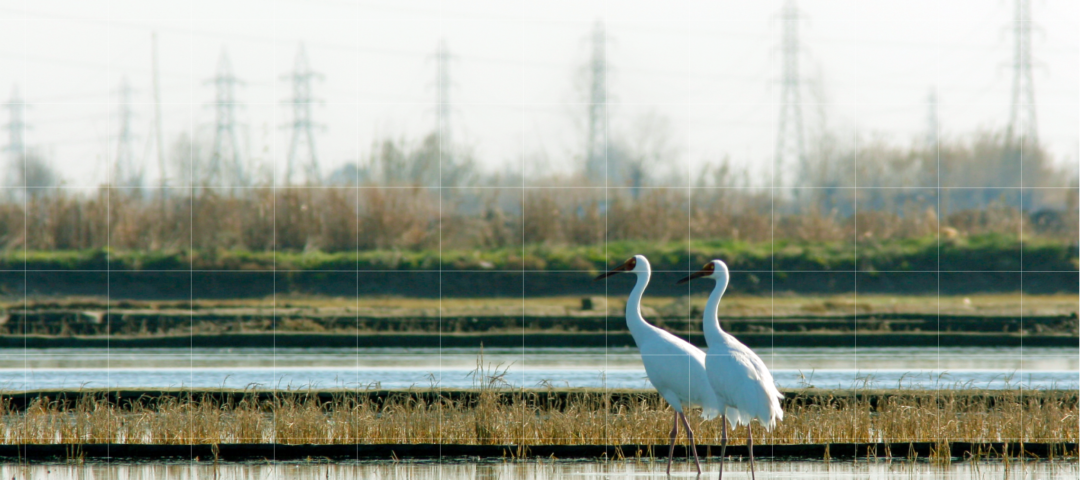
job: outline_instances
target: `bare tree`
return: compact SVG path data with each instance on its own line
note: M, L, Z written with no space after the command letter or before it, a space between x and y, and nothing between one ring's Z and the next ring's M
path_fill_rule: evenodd
M20 188L26 199L34 198L47 195L52 188L61 185L62 181L61 177L40 153L33 151L29 151L16 157L11 169L12 174L8 184Z
M674 161L680 154L680 148L674 143L670 119L654 111L650 111L634 119L629 129L629 135L621 142L626 146L620 149L626 152L621 174L631 189L632 198L639 198L641 188L660 175L658 168L664 165L678 164Z

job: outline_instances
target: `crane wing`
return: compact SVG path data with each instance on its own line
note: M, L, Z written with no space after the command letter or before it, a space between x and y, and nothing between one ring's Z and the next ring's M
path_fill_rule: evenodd
M771 374L761 359L747 347L739 343L734 346L730 343L715 349L711 348L706 360L707 374L710 382L722 401L740 412L740 421L747 424L751 419L756 418L769 428L777 421L782 419L783 414L779 401L783 396L777 389Z
M637 340L643 363L651 383L671 404L671 398L677 397L681 404L698 406L702 408L702 418L709 419L718 416L724 407L711 387L705 369L705 353L690 343L661 329L654 327L653 334Z

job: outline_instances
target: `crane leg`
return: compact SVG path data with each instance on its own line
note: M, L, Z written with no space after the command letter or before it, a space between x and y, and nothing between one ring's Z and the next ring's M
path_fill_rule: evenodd
M722 436L720 455L719 470L719 474L718 479L722 480L723 472L723 465L725 457L725 453L727 441L727 435L726 414L723 414L721 418Z
M754 473L754 467L753 444L752 433L750 425L748 423L747 427L748 431L748 438L747 442L750 462L750 468L752 480L756 480Z
M679 415L687 432L687 434L694 457L697 470L699 475L702 473L699 458L698 456L694 434L686 417L685 414L680 413Z
M679 414L676 410L674 417L674 422L672 431L670 432L670 436L669 453L667 465L667 473L670 477L670 471L672 463L673 453L674 446L676 438L678 434Z

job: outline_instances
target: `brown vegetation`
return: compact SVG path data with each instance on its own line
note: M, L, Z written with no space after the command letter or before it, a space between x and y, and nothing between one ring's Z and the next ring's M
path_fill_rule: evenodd
M666 179L626 175L620 159L613 157L606 180L559 175L536 164L529 179L480 175L469 152L459 152L454 163L442 162L444 150L437 136L428 136L416 144L390 139L376 144L365 163L353 166L354 174L332 177L334 184L271 188L266 184L237 189L224 188L220 178L182 177L179 183L196 183L164 190L103 187L89 195L62 188L56 180L25 176L29 186L20 196L14 188L0 205L0 248L39 251L101 249L136 251L219 251L223 249L305 251L464 249L503 247L525 244L590 245L619 240L663 241L718 238L749 241L861 241L935 236L952 237L993 233L1016 237L1042 236L1075 241L1078 225L1076 172L1057 166L1037 144L1020 149L1004 132L983 131L926 145L897 146L874 136L849 144L824 131L803 162L781 173L784 188L772 190L774 178L757 178L726 160L711 163L693 175L675 171ZM207 158L186 144L177 144L182 172L206 171ZM630 165L644 174L651 171L640 151Z
M90 196L58 192L29 199L26 203L0 203L0 244L3 248L45 251L106 248L128 251L226 250L349 251L377 249L492 248L526 244L589 245L621 240L670 241L718 238L756 242L776 240L804 241L860 241L933 236L940 232L943 237L995 233L1012 236L1076 239L1077 215L1073 212L1027 214L994 199L984 208L952 212L940 218L935 199L910 199L892 209L868 210L845 216L835 210L771 211L768 196L762 192L685 189L652 189L633 200L624 190L558 189L489 189L440 195L430 188L365 187L253 189L238 197L210 191L158 201L104 189Z
M99 396L85 396L71 408L55 400L37 398L20 413L7 398L1 401L0 443L94 443L177 444L234 443L337 444L420 443L558 445L601 444L664 444L670 427L671 409L654 394L622 395L614 402L611 394L587 390L540 403L535 392L506 392L496 368L478 380L479 393L456 400L430 400L406 392L377 403L366 396L339 394L329 403L302 392L283 393L265 401L253 394L237 399L220 400L195 394L195 401L167 398L156 401L137 400L117 405ZM1033 394L1014 390L977 395L959 391L921 392L896 391L871 403L869 399L845 395L811 402L794 401L788 405L783 422L771 433L754 426L755 441L762 444L953 442L991 442L1014 441L1054 443L1078 442L1077 407L1074 394L1047 392ZM693 421L700 444L719 444L721 434L718 420L705 422L696 417ZM745 428L730 434L732 443L745 443Z

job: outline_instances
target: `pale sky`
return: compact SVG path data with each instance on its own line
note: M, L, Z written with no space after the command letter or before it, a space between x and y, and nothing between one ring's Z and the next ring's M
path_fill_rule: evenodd
M151 153L151 32L158 32L164 129L167 145L183 132L212 139L214 89L205 81L214 75L223 48L229 52L235 75L247 83L238 92L241 141L255 162L273 163L283 173L291 132L279 127L291 120L290 85L280 78L292 68L299 41L305 42L311 67L326 76L313 90L325 103L314 108L314 119L327 127L316 138L323 172L368 155L372 141L386 136L418 138L435 127L435 48L443 38L454 56L451 66L454 140L473 146L484 170L571 170L582 147L585 110L574 80L590 55L589 36L595 21L604 20L608 34L612 136L629 135L634 120L652 112L670 119L672 142L678 147L669 168L691 171L726 154L743 165L768 165L774 153L780 94L780 1L598 2L576 1L419 1L361 2L318 0L148 2L144 1L0 0L0 99L17 86L28 103L26 144L45 153L71 187L91 187L105 182L116 150L118 87L125 76L133 87L135 150L151 178L157 178L156 159ZM808 131L825 125L846 141L878 135L895 144L908 144L926 136L929 90L938 89L940 123L944 136L961 136L980 128L1002 128L1009 121L1012 0L880 1L805 0L797 2L806 19L801 26L804 117ZM1080 139L1080 1L1034 0L1032 17L1041 29L1034 37L1035 83L1040 138L1058 161L1076 164ZM819 106L809 84L818 84L825 104Z

